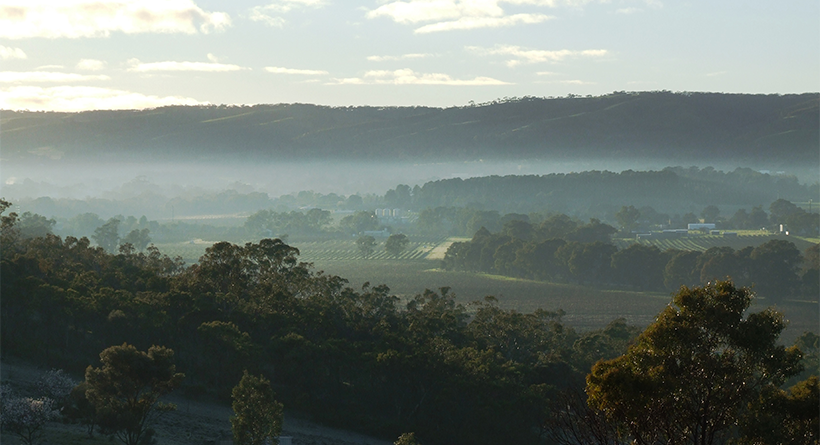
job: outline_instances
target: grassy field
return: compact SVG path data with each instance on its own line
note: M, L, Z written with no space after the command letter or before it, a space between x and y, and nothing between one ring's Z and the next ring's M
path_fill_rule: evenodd
M550 310L565 310L563 321L579 330L597 329L617 318L624 318L630 323L642 326L648 325L671 300L671 292L638 292L611 290L527 280L484 274L440 270L439 265L447 246L452 242L465 240L461 238L437 238L423 239L411 237L409 247L397 258L387 254L383 247L384 240L380 240L373 255L364 259L352 239L311 242L294 241L289 243L300 250L300 260L313 263L316 269L346 278L351 287L358 289L366 282L373 284L387 284L393 293L405 301L426 290L448 286L462 304L477 301L491 295L497 298L501 307L528 313L539 308ZM776 308L785 313L791 324L782 338L790 342L805 330L819 331L820 327L820 315L817 302L787 302ZM755 246L779 237L745 234L736 238L705 236L665 241L684 241L674 247L701 251L716 245L728 245L736 249L751 245ZM157 245L163 253L174 256L179 255L189 264L194 263L212 243L203 241ZM782 237L792 241L803 241L798 247L802 250L811 245L808 241L792 237ZM760 299L752 309L758 311L768 306L767 301ZM621 249L635 240L622 240Z
M314 263L317 269L347 278L352 288L359 288L366 282L373 284L385 284L391 288L392 293L406 301L428 289L450 288L459 302L464 303L481 300L486 296L495 296L503 308L527 312L540 308L550 310L563 309L566 313L564 321L580 329L588 329L602 326L615 318L624 317L631 323L644 325L650 323L654 317L669 301L669 295L601 290L584 287L542 282L466 272L446 271L437 268L439 262L427 260L403 261L398 260L378 261L373 260L347 261L321 260Z
M599 327L618 317L624 317L632 323L644 325L652 321L654 315L668 303L670 295L602 290L583 287L542 282L466 272L444 271L438 268L446 245L463 239L411 239L408 248L397 258L385 253L381 239L374 253L369 258L363 258L353 240L338 240L315 242L291 242L301 251L299 260L313 263L316 269L346 278L352 288L360 288L366 282L389 285L393 293L406 301L427 289L450 287L461 303L482 300L487 295L497 296L501 307L527 312L540 308L551 310L563 309L567 313L564 320L582 329ZM188 264L194 264L212 243L201 241L166 244L156 246L165 254L182 257Z

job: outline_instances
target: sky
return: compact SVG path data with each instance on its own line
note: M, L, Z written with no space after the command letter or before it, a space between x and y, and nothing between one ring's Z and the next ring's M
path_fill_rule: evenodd
M679 1L661 0L222 0L0 0L0 109L66 111L101 109L142 109L174 104L251 104L306 103L334 106L460 106L510 97L534 96L601 95L616 91L648 91L653 90L783 94L820 91L820 2L813 0Z

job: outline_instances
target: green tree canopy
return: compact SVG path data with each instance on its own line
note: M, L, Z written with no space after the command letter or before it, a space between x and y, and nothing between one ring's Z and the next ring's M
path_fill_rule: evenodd
M385 243L385 250L393 256L397 256L401 254L405 249L409 243L409 240L406 235L402 234L393 234L389 236Z
M363 257L367 258L373 253L376 242L374 237L369 235L365 235L358 238L356 244L359 250Z
M782 385L788 377L800 371L800 351L795 347L787 348L775 344L785 325L782 315L769 309L743 317L752 300L752 293L746 288L736 288L731 281L719 281L691 289L683 286L672 302L639 337L626 354L612 360L598 362L587 377L587 390L590 405L605 412L610 419L618 423L637 444L667 443L708 445L722 442L730 430L746 413L749 403L757 399L763 391L769 391Z
M629 206L624 206L614 215L617 221L624 231L629 231L637 229L638 225L638 220L641 215L638 209L631 205Z
M802 210L790 201L780 198L770 204L769 210L770 212L770 220L772 224L780 224L785 223L787 218L792 215L801 212Z
M122 243L127 243L132 245L137 251L141 251L145 250L151 241L149 234L149 229L145 228L143 229L135 229L131 231L122 239Z
M718 207L713 205L709 205L702 210L700 214L706 223L716 223L720 215L720 211Z
M800 285L800 278L797 273L803 260L801 253L792 242L776 239L767 242L751 250L750 258L754 263L754 277L758 282L755 289L764 297L778 300L793 297Z
M4 251L8 252L8 248L12 245L19 235L19 230L15 227L18 221L18 214L15 212L11 212L7 215L3 215L7 209L11 207L12 203L1 198L0 199L0 225L0 243L3 247Z
M55 219L49 219L44 216L37 214L33 214L30 212L25 212L20 215L17 225L21 237L26 238L44 237L49 234L53 234L53 229L56 223Z
M107 348L100 353L101 367L97 368L89 366L86 371L87 395L98 413L104 412L108 414L100 419L103 430L113 433L126 445L141 445L151 438L153 431L150 427L162 413L176 408L172 405L159 402L160 397L169 393L179 385L185 374L177 373L173 360L174 353L171 349L159 346L151 346L146 353L131 345L124 344Z
M96 229L92 237L93 240L108 253L115 253L119 240L118 228L121 220L111 218L104 224Z
M282 429L283 413L283 405L275 400L274 392L269 381L261 376L257 377L249 374L245 371L243 376L239 383L232 392L234 416L230 418L235 445L260 445L270 440L276 445Z
M350 233L357 234L366 231L376 230L379 226L379 221L374 212L370 211L358 211L352 215L348 215L341 219L339 223L340 228Z

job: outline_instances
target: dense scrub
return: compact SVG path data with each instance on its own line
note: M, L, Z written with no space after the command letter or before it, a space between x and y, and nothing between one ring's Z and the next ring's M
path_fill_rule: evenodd
M450 289L426 290L402 306L385 285L351 289L343 278L315 272L309 264L298 262L299 251L276 238L240 245L223 242L210 246L198 264L188 267L150 247L147 253L138 253L127 243L114 255L84 239L53 236L22 238L16 230L14 213L3 217L0 272L2 353L77 372L96 362L100 350L127 342L142 350L158 344L174 350L178 370L186 374L182 390L192 398L207 394L225 400L245 371L268 376L286 408L302 410L330 424L392 437L411 430L426 444L540 443L547 437L562 437L570 428L590 426L581 413L563 424L555 420L567 414L568 403L583 388L585 376L596 362L621 356L640 331L617 319L601 330L580 334L561 323L562 311L523 313L499 308L493 297L465 306L457 303ZM607 236L607 226L594 223L575 229L585 236Z
M616 357L638 331L618 320L602 331L580 335L561 323L561 312L538 311L529 315L500 309L491 298L468 308L457 303L447 288L423 292L401 308L386 286L365 286L359 290L350 289L343 278L317 273L297 259L298 250L278 240L267 239L242 246L222 242L210 247L197 265L186 268L154 249L138 254L125 245L116 255L90 245L89 240L53 236L24 239L17 237L12 224L5 224L2 249L2 352L77 372L96 362L97 353L109 346L127 342L142 350L156 344L175 349L178 369L187 375L183 389L189 394L208 393L224 399L245 371L268 374L286 406L303 410L328 423L396 437L403 431L414 431L428 443L536 443L554 396L562 389L582 386L584 376L596 359Z

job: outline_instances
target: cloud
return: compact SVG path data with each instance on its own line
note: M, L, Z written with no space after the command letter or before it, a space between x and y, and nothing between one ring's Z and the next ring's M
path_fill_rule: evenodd
M19 83L23 82L30 83L52 83L75 82L89 81L110 80L109 76L101 75L84 75L72 73L68 73L41 71L21 72L5 71L0 73L0 83Z
M422 34L426 33L457 30L465 30L483 28L493 28L513 26L519 24L534 24L543 22L555 18L551 16L542 14L515 14L510 16L498 17L463 17L457 20L441 22L423 26L415 30L414 33Z
M459 19L463 17L501 17L504 13L503 9L498 5L499 1L494 0L486 1L434 0L410 0L406 1L396 1L381 6L367 13L367 18L388 17L398 23L404 24Z
M544 84L550 84L571 85L579 86L586 85L597 85L597 82L586 81L580 80L574 79L576 80L564 80L542 81L536 81L533 83Z
M178 96L168 96L162 97L114 89L80 86L64 86L45 88L29 86L19 86L4 89L0 88L0 109L73 112L91 110L138 109L152 108L169 105L205 105L209 102L203 102L190 98Z
M368 56L367 59L369 61L377 61L375 62L384 61L395 61L411 59L416 59L430 57L434 54L411 53L397 56Z
M586 81L580 80L562 80L560 81L555 81L551 83L555 83L571 85L593 85L597 83L595 82Z
M500 3L508 3L523 5L551 6L554 2L540 0L409 0L391 2L368 12L366 16L370 18L387 17L398 23L405 24L414 24L426 22L435 22L418 28L413 32L421 34L445 31L505 27L523 24L541 23L553 17L538 13L521 13L507 16Z
M23 50L19 48L12 47L8 47L0 45L0 60L19 59L25 59L28 57Z
M562 6L578 9L589 3L610 3L610 0L402 0L388 2L366 13L366 17L370 19L386 17L400 24L415 24L433 22L415 29L414 33L422 33L483 28L492 28L541 23L555 17L539 13L525 12L508 15L502 7L503 4L515 5L520 8L525 6L557 8ZM657 0L636 0L654 8L660 7L661 3Z
M525 49L519 46L503 45L499 45L492 48L486 48L471 46L466 47L467 50L481 55L502 55L514 57L506 62L506 66L513 67L523 63L559 62L569 58L577 58L581 57L588 58L604 57L608 54L607 50L600 49L580 50L582 51L564 49L560 50L537 50Z
M363 78L354 78L336 79L328 84L378 84L401 85L436 85L459 86L477 86L500 85L509 85L510 83L487 77L476 77L472 79L454 79L450 76L446 74L436 73L417 73L409 69L400 69L395 71L381 70L375 70L366 72Z
M269 26L279 28L283 27L286 22L284 18L279 15L285 14L295 9L318 8L325 6L328 2L324 0L278 0L264 6L258 6L251 8L249 15L250 20L264 23Z
M186 34L207 33L224 29L231 24L230 16L223 12L208 12L197 6L193 0L61 0L57 2L49 0L3 0L0 10L0 37L14 39L31 38L36 37L57 38L106 37L113 32L122 32L127 34L150 33L182 33Z
M357 85L366 84L367 82L360 78L343 78L339 79L335 79L331 82L326 83L332 85Z
M82 59L76 64L76 69L86 71L98 71L104 69L106 65L106 62L98 60L92 59Z
M294 69L279 67L265 67L265 71L275 74L284 74L307 75L325 75L330 74L326 71L320 70Z
M208 62L193 62L181 61L183 62L169 61L144 63L136 59L128 59L128 71L137 72L174 72L187 71L210 72L231 72L251 69L249 68L241 67L237 65Z

